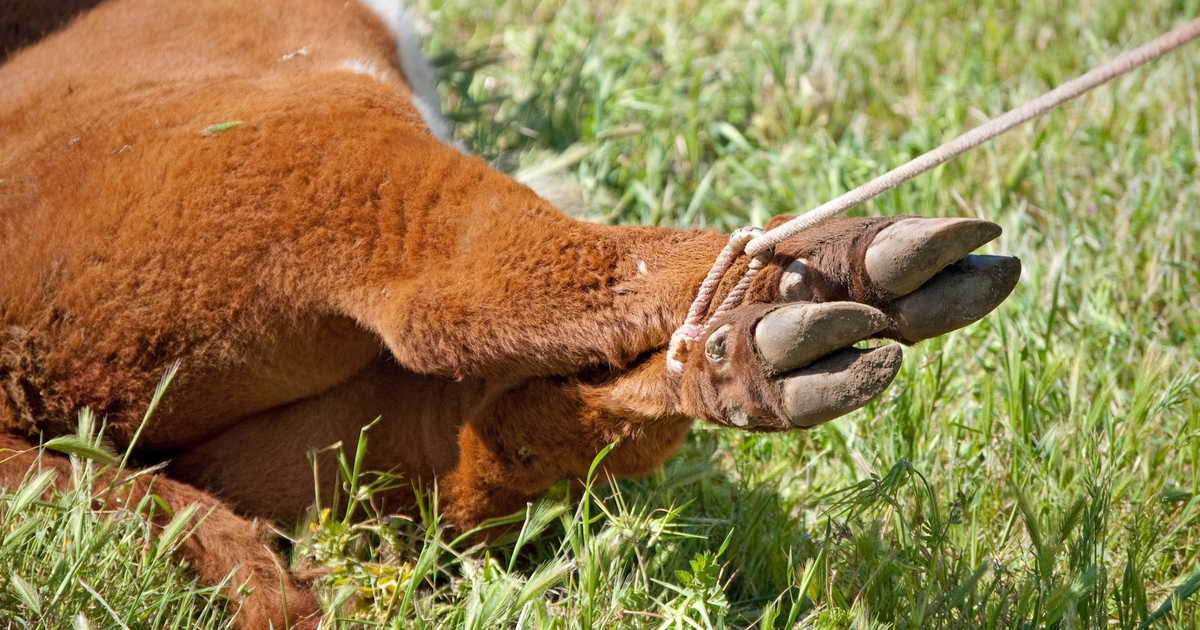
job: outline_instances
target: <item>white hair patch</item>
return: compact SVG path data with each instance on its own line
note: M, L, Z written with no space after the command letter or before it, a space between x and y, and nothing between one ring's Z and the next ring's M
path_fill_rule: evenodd
M441 141L453 144L450 138L450 124L443 116L436 87L436 78L433 68L421 53L421 42L411 26L413 22L410 10L401 5L400 0L358 0L361 4L369 9L384 22L397 41L397 48L403 71L413 95L413 103L433 135Z
M354 73L366 75L380 81L385 81L387 77L386 73L374 64L364 60L358 59L346 59L338 66L343 69Z

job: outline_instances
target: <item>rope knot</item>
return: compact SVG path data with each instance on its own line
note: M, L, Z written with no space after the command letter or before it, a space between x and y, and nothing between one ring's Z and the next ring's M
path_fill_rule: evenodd
M748 226L735 229L730 235L730 239L727 248L733 253L735 257L745 252L746 247L754 238L763 233L763 229L755 226Z
M685 323L672 334L668 348L667 363L668 372L675 377L682 375L684 367L682 356L685 349L692 344L697 342L702 338L706 327L698 324L689 324Z

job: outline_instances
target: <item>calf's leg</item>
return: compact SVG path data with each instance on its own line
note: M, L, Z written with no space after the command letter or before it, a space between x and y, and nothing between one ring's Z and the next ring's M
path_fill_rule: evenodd
M900 218L836 220L780 245L775 261L751 288L746 304L710 326L710 335L693 349L681 380L666 373L663 339L646 339L643 353L622 367L600 365L565 376L450 378L416 374L383 357L348 381L321 394L247 419L224 434L174 458L173 474L211 489L246 513L291 519L314 502L311 472L304 453L337 442L354 445L361 427L380 417L369 433L367 468L400 472L411 479L437 481L447 521L463 529L518 509L562 477L584 477L595 454L612 441L621 441L603 464L606 471L617 476L643 475L663 463L681 442L694 417L744 429L779 430L811 426L859 408L881 393L899 370L900 347L854 351L855 342L881 335L912 343L911 330L941 334L975 320L999 304L1016 283L1020 266L1014 258L979 265L964 255L998 233L990 223ZM412 493L398 489L392 505L407 510ZM326 467L320 478L331 481L333 469Z
M375 498L388 510L409 512L415 504L410 481L431 489L436 482L446 523L466 530L483 520L517 511L563 477L583 478L595 454L615 440L621 443L604 462L610 474L625 476L645 474L662 464L683 440L692 420L678 412L671 383L660 378L662 353L643 358L635 369L590 377L544 377L509 379L455 379L414 374L386 357L376 361L347 382L325 393L248 418L215 438L175 455L169 466L172 476L208 489L244 515L294 520L317 501L310 453L315 453L322 505L327 507L337 472L328 446L341 443L352 454L363 427L369 425L364 470L395 472L406 478L396 488Z

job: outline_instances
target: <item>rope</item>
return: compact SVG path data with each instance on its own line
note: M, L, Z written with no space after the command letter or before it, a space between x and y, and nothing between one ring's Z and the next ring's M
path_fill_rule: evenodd
M746 245L758 234L762 232L761 228L753 227L745 227L735 230L730 236L729 241L720 253L698 291L697 297L690 306L685 322L672 336L668 351L668 369L674 374L682 374L683 364L676 358L683 348L684 344L697 342L707 329L703 324L702 319L721 280L736 258L743 252Z
M1200 36L1200 18L1197 18L1056 88L1025 104L981 125L853 190L746 242L744 228L734 232L706 279L690 309L687 321L672 336L667 359L668 369L674 375L682 374L683 364L679 356L686 346L703 337L708 328L700 319L708 309L717 286L736 258L743 253L754 258L747 272L714 313L714 319L739 305L753 277L770 261L776 244L819 224L1018 126L1046 113L1096 87L1152 61Z

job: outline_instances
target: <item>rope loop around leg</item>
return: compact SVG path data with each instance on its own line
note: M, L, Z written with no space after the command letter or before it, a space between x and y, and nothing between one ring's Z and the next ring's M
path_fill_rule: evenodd
M734 261L743 253L747 244L764 232L759 227L744 227L734 230L725 246L707 275L690 307L685 323L672 334L668 348L667 365L669 373L678 377L683 371L683 358L686 350L706 333L707 327L702 321L710 305L717 288Z

